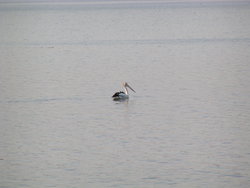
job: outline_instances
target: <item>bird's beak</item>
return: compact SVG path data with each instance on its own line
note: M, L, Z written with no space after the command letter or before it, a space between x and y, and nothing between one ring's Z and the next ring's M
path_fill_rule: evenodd
M128 84L127 85L132 91L136 93Z

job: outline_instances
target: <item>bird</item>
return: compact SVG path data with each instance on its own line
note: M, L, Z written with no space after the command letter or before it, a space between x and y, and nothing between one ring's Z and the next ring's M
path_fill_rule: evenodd
M136 91L132 89L131 86L129 86L127 82L124 82L122 85L124 89L125 92L121 91L115 93L112 97L114 100L121 100L128 99L129 97L129 93L127 87L133 91L134 92Z

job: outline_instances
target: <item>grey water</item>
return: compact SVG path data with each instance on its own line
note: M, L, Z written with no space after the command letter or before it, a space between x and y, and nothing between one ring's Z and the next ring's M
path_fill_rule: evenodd
M149 187L164 188L197 187L230 188L241 187L246 188L250 186L250 20L250 3L181 3L173 3L148 1L120 3L95 1L95 3L80 2L74 3L0 3L0 164L0 188L89 187ZM136 92L131 92L129 100L121 101L113 101L111 97L115 92L122 90L121 83L127 81Z

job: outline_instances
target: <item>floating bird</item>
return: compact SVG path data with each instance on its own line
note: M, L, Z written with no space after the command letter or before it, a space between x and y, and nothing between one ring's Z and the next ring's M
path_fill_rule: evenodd
M125 92L122 91L118 92L117 92L111 97L115 100L119 100L128 99L129 97L129 93L127 87L133 91L134 92L135 92L128 84L126 81L124 84L123 82L123 87Z

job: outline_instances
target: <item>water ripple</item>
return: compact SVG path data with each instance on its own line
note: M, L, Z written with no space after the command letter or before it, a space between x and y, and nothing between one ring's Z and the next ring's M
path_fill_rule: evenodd
M101 45L105 46L120 45L144 45L148 44L152 45L167 44L167 45L172 44L187 44L194 43L192 44L207 43L226 43L224 42L233 43L238 43L242 42L246 43L250 43L250 38L192 38L184 39L186 38L180 39L176 38L178 39L138 39L118 40L87 40L75 42L76 41L70 42L53 42L55 43L47 42L42 43L40 42L20 42L22 43L16 42L1 42L0 46L31 46L42 47L53 48L56 46L86 46Z
M0 101L0 103L11 103L9 104L14 103L42 103L56 101L78 101L82 100L82 98L76 97L68 97L64 98L44 98L28 99L13 99L4 101Z

